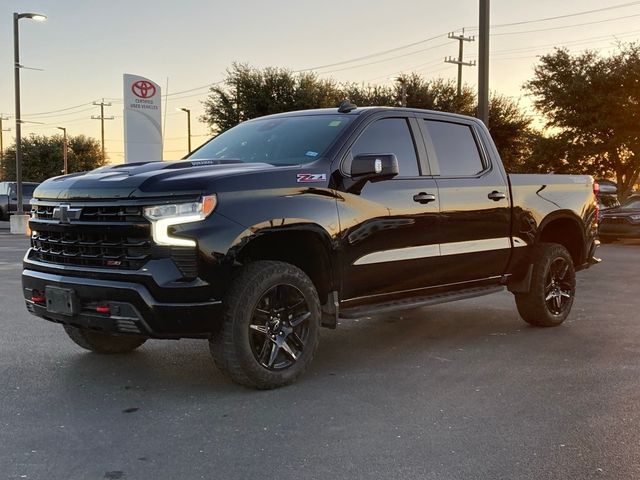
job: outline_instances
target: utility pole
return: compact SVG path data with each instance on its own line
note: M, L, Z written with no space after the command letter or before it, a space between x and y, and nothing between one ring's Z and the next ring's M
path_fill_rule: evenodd
M8 131L10 131L10 128L5 129L3 126L3 121L5 120L9 120L9 117L4 117L1 113L0 116L0 160L3 160L4 156L3 136L3 132Z
M490 0L479 0L479 46L478 91L478 112L477 117L489 128L489 51L490 19Z
M449 33L448 38L459 42L459 52L457 60L452 57L448 57L444 59L446 63L456 64L458 66L457 87L457 95L461 97L462 89L462 67L467 66L471 67L476 65L476 61L466 62L463 61L464 57L464 42L471 42L475 40L475 37L465 37L463 28L461 35L457 35L453 32Z
M59 129L63 131L63 174L66 175L68 174L68 144L67 131L65 127L56 127Z
M93 102L93 105L100 106L100 115L91 117L92 119L96 119L101 121L101 136L102 156L104 160L106 158L105 153L104 127L104 120L113 120L114 118L113 116L107 117L104 116L104 106L111 106L111 103L105 103L104 97L101 102Z

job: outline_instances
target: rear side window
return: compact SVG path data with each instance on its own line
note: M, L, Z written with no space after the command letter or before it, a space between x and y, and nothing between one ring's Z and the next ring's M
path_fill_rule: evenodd
M428 134L436 156L441 176L473 176L485 169L472 131L469 126L462 124L438 121L425 120Z
M353 156L364 154L395 154L398 160L399 168L399 176L408 177L419 176L417 157L414 142L406 119L400 118L387 118L376 121L368 126L352 147L351 151Z

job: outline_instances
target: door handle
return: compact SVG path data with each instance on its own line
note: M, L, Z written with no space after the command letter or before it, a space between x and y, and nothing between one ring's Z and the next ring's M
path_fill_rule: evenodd
M506 198L506 194L502 192L494 191L492 191L492 192L488 194L488 198L495 201L498 201Z
M436 200L436 196L434 194L430 194L423 192L421 192L413 196L413 200L418 203L422 204L426 204L430 202L432 202Z

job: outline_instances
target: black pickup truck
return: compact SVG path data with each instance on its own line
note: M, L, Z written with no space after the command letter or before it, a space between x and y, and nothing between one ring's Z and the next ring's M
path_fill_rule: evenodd
M0 182L0 220L8 221L12 214L16 213L17 207L17 197L16 182ZM30 213L31 209L30 202L34 191L38 184L31 182L23 182L22 187L23 209L25 214Z
M130 163L49 179L36 189L33 202L31 247L24 258L23 286L27 309L37 316L62 324L72 340L85 349L102 353L121 353L135 349L149 338L207 338L216 365L236 382L258 388L273 388L293 382L306 368L317 349L320 326L335 328L339 318L355 318L484 295L507 289L514 293L518 312L527 323L543 327L560 325L568 315L575 297L575 272L596 263L597 208L592 177L563 175L507 175L486 127L475 118L402 108L357 108L345 102L340 108L293 112L249 120L217 136L182 161Z

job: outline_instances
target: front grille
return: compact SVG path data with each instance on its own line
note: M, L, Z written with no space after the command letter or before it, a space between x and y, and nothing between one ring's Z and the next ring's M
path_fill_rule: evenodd
M78 218L74 218L67 222L61 222L59 218L54 218L54 210L58 205L38 203L32 209L31 227L33 231L31 239L32 258L49 263L110 269L138 270L151 260L167 258L172 259L184 278L189 279L197 277L197 250L191 247L168 247L155 245L151 237L150 222L143 217L143 206L130 202L118 205L100 205L76 202L69 204L70 209L82 209Z
M152 257L151 241L141 238L131 237L123 235L84 233L78 230L73 230L61 232L47 232L40 229L32 234L32 247L37 259L47 262L70 265L131 269L139 269Z
M143 216L142 206L137 206L83 206L79 221L96 222L147 222ZM52 220L53 216L54 205L36 205L32 210L35 219Z

